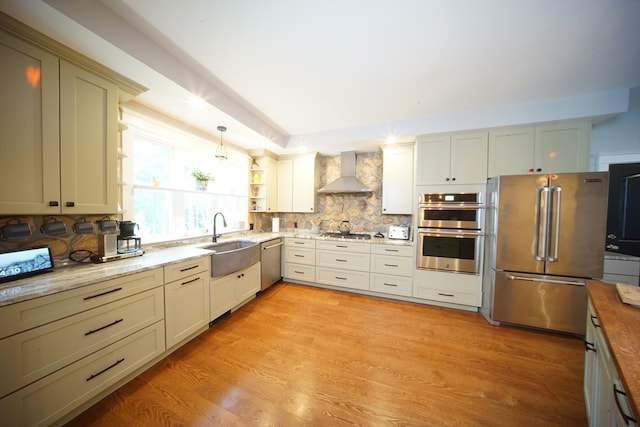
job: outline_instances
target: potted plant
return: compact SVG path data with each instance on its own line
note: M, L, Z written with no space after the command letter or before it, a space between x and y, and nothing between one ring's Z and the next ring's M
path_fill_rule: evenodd
M196 189L200 191L205 191L207 190L208 182L214 179L213 178L209 173L208 173L198 170L196 170L191 173L193 177L196 181Z

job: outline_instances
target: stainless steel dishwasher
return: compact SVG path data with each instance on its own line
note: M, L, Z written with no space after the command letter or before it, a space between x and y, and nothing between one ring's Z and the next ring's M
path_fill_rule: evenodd
M280 237L275 239L269 240L261 243L261 292L282 278L281 269L281 247L284 243Z

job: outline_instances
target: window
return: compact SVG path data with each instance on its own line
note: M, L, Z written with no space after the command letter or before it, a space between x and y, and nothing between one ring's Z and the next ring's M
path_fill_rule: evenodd
M211 141L135 111L126 110L123 117L129 128L123 135L123 149L127 156L123 161L123 175L125 183L123 197L125 219L134 221L140 225L139 235L148 243L203 236L212 234L214 213L221 212L225 215L227 226L220 219L217 225L217 233L246 229L248 210L248 154L227 145L228 159L222 161L214 157L218 141ZM206 191L197 191L194 178L190 175L196 169L212 174L213 178Z

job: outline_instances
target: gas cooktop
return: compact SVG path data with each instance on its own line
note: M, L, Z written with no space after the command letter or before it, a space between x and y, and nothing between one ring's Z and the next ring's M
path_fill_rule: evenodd
M321 233L321 237L327 237L347 239L363 240L367 240L371 239L371 235L362 233L347 233L331 232Z

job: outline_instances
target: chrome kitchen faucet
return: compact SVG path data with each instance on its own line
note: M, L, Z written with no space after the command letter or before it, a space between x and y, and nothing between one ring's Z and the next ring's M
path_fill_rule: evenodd
M227 226L226 220L222 212L218 212L214 215L213 224L213 231L212 242L217 242L217 238L221 236L222 235L216 234L216 219L218 215L222 215L223 225L224 227L228 227Z

